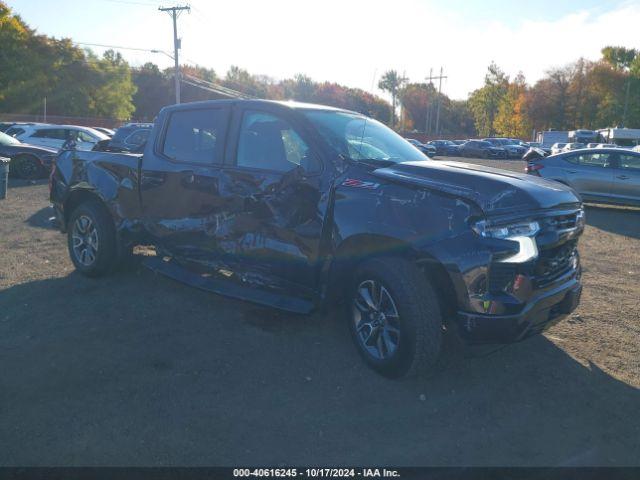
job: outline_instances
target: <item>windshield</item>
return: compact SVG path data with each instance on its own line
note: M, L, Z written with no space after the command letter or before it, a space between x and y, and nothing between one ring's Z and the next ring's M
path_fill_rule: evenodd
M321 110L303 110L304 114L318 130L322 136L340 155L353 160L371 160L397 163L420 160L428 160L428 157L392 130L377 121L358 114L346 112Z
M21 144L21 142L15 138L8 135L4 133L0 132L0 144L5 145L17 145Z

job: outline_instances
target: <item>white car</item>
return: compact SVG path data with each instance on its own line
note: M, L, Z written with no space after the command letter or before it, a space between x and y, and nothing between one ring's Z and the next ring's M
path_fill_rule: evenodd
M15 137L22 142L30 144L53 148L59 150L69 140L75 140L77 150L91 150L98 141L109 140L109 137L103 133L91 128L79 126L63 125L31 125L23 127L24 132L16 135Z
M551 154L554 155L562 152L566 146L568 144L566 143L554 143L551 148Z
M607 143L605 144L598 144L596 148L618 148L618 145L614 144Z
M562 151L565 152L575 150L582 149L586 147L585 144L577 142L573 142L571 143L567 143L564 147Z

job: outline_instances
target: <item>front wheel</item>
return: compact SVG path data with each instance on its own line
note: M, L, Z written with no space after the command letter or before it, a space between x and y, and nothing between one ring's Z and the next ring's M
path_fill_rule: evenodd
M433 368L440 354L442 339L442 318L436 294L423 272L410 262L400 258L380 258L367 261L358 268L351 289L349 307L349 321L351 334L360 354L368 365L381 374L393 378L416 375L427 372Z
M71 260L78 271L86 276L95 277L106 274L116 265L118 257L115 229L110 215L104 206L97 201L90 201L80 205L72 212L67 226L68 236L68 248Z

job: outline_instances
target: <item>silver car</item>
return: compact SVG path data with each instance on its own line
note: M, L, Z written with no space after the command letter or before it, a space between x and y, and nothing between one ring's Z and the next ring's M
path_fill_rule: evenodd
M527 173L558 181L574 188L582 197L584 201L630 205L640 205L640 152L618 149L604 148L567 151L556 155L533 159L528 162L526 169Z

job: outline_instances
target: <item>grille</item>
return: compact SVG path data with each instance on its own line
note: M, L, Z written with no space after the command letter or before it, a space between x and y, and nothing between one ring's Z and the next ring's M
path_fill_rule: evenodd
M557 231L561 231L573 229L578 226L578 212L574 213L550 217L544 221L544 224L547 229Z
M573 268L573 262L576 255L577 255L576 242L572 241L551 249L541 251L540 256L536 264L534 272L538 286L543 286L553 281Z

